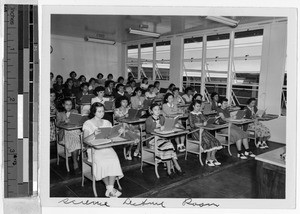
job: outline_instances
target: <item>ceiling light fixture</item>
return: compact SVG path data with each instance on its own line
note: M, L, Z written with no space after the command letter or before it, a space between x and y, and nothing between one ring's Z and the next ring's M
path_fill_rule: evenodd
M105 40L92 37L86 36L85 38L84 36L84 40L88 42L100 43L105 44L113 45L117 42L110 40Z
M228 25L229 26L233 27L237 27L239 23L239 21L236 21L225 17L219 16L206 16L206 20L207 19L217 22Z
M158 33L151 32L138 30L130 28L129 29L129 33L133 34L138 35L148 36L157 38L160 37L160 34Z

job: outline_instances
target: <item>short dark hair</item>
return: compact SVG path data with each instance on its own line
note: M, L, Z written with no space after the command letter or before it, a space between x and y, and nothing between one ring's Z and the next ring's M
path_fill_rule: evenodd
M112 80L107 80L105 83L105 87L108 87L110 83L114 83L114 81Z
M163 103L167 103L168 102L168 98L169 96L173 96L173 97L175 96L171 93L168 93L164 96Z
M89 82L90 85L92 81L95 81L96 83L96 79L92 77L93 78L90 78L88 82Z
M143 91L140 87L136 87L133 93L133 97L134 95L135 97L138 92L139 91L143 92Z
M120 87L124 87L124 85L122 84L117 84L116 87L116 91L118 91Z
M61 78L63 83L63 78L61 75L57 75L56 77L56 81L58 78Z
M56 95L56 91L52 88L50 90L50 94L55 93Z
M252 101L256 101L256 98L251 98L247 100L247 105L249 105Z
M71 98L69 97L65 97L62 102L62 104L63 104L68 101L71 101L69 102L73 103Z
M119 78L118 76L117 82L120 82L122 79L124 82L124 79L121 75Z
M154 88L155 86L152 84L148 85L147 91L148 90L150 90L150 88Z
M179 92L179 88L178 87L174 87L172 91L174 92L174 91L178 90Z
M194 99L191 103L189 107L189 110L192 111L194 110L193 106L197 103L201 105L203 103L201 102L203 101L199 100Z
M97 76L98 80L100 76L103 78L103 74L102 73L98 73Z
M146 78L145 76L142 80L142 83L146 83L144 82L149 79L147 77Z
M103 91L105 91L105 88L102 86L97 86L94 90L93 92L95 96L98 96L98 92Z
M82 78L86 78L85 79L87 78L83 75L80 75L78 79L80 82Z
M200 96L202 100L203 96L199 93L197 93L193 96L192 101L196 100L197 97Z
M212 92L211 95L211 99L213 99L217 94L218 96L220 95L216 92Z
M89 87L89 83L85 82L81 84L80 87L81 88L83 88L85 86Z
M221 103L225 102L228 102L228 99L225 97L223 97L219 99L219 103L223 104Z
M157 84L161 84L160 83L159 81L155 81L154 84L154 88Z
M129 106L129 103L130 105L129 100L127 96L121 96L117 98L115 102L115 107L117 108L121 107L121 103L123 100L127 100Z
M169 89L173 88L174 86L175 88L175 84L171 83L168 88Z
M113 75L111 73L107 75L107 78L112 77L113 79Z
M71 71L69 75L71 77L74 72L76 78L77 75L75 71Z
M186 93L187 95L188 91L193 91L192 87L189 87L185 88L185 95Z
M158 106L160 105L156 102L154 102L150 105L149 109L152 111L154 107Z
M89 116L88 116L90 119L94 117L98 107L103 107L104 110L104 105L103 104L99 102L96 102L92 104L90 110Z

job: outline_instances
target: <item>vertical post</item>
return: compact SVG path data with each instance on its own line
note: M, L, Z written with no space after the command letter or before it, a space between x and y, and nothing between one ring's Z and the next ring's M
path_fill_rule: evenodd
M205 35L203 36L202 45L202 58L201 65L202 69L201 74L201 89L200 93L201 93L204 98L205 96L204 97L205 92L205 88L206 76L205 64L206 62L207 40L207 35Z
M156 79L156 43L154 40L153 45L153 61L152 59L153 65L153 74L152 72L153 78L152 78L154 82Z
M141 46L142 45L138 44L138 77L136 78L141 79L141 75L140 72L142 67L141 62Z
M229 105L231 105L232 101L232 67L234 55L234 31L231 31L230 33L229 50L229 59L228 66L227 81L226 96L228 100Z

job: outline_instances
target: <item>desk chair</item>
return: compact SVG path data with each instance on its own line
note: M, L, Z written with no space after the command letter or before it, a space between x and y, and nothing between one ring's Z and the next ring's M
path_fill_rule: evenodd
M92 181L92 185L93 191L95 197L98 197L96 187L96 180L94 175L94 171L93 162L90 162L88 159L87 153L87 149L83 144L83 133L81 132L80 136L79 134L80 140L81 149L82 171L82 187L84 187L84 181L85 177L90 180ZM117 176L116 180L118 185L119 190L122 190L122 188L119 182L119 178ZM91 159L92 161L93 159L93 153Z
M60 156L61 157L65 159L66 168L68 172L70 171L69 166L69 157L71 157L71 154L67 152L67 151L64 144L61 144L59 141L58 131L56 126L55 125L56 129L56 138L57 154L57 165L59 165Z
M199 128L189 132L186 137L186 147L185 156L185 160L187 160L187 154L190 153L195 154L199 157L199 161L202 166L203 166L202 158L201 154L203 153L203 149L201 145L202 133L203 129ZM195 140L190 137L193 132L199 132L199 140ZM191 130L190 124L189 123L187 119L186 128L186 129Z
M236 144L235 143L230 141L230 126L231 126L229 123L228 129L228 133L226 134L219 132L221 131L216 131L215 134L215 136L220 142L224 149L224 147L227 147L229 155L232 156L231 149L230 151L230 147L232 144Z

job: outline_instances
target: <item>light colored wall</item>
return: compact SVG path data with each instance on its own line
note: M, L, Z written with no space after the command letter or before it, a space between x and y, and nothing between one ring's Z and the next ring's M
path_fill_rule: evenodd
M267 126L270 130L271 136L270 141L276 142L284 144L286 144L286 117L284 116L278 116L280 117L274 120L266 121L262 121L263 124Z
M69 73L73 70L77 73L77 77L82 74L86 76L87 80L91 77L96 77L97 74L101 72L106 77L110 73L114 74L114 79L116 79L125 72L121 68L121 59L120 54L122 51L121 44L112 45L102 44L98 43L86 42L81 38L69 37L57 35L51 35L51 46L53 47L53 51L51 55L51 72L53 72L55 76L59 74L63 76L65 81L69 77Z

